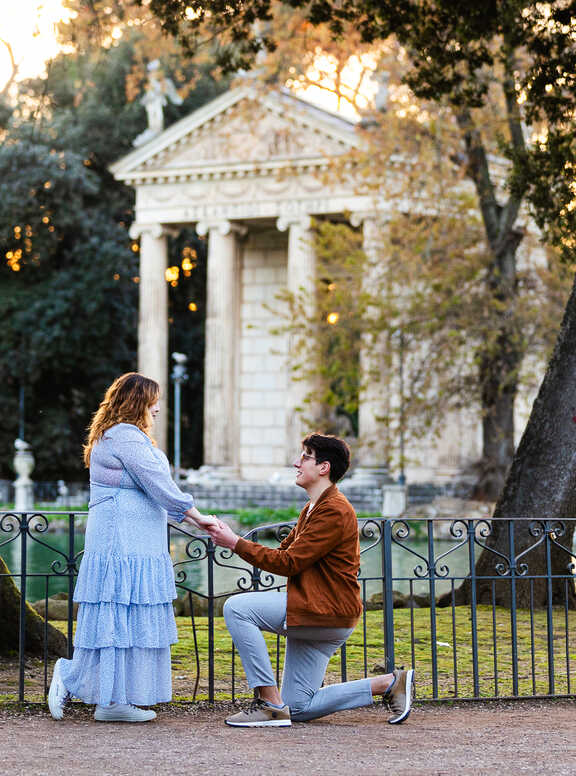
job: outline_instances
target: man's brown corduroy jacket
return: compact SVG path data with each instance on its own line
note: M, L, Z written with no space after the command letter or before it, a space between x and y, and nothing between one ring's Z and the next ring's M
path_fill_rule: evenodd
M297 524L276 550L239 538L234 552L257 568L287 577L287 627L311 626L348 628L356 626L362 610L358 575L360 564L360 553L357 518L353 506L333 484L322 493L312 511L307 516L308 504L301 511Z

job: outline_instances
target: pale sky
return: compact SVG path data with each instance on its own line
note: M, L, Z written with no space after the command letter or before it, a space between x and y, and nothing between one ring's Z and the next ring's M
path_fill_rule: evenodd
M0 40L5 40L11 44L16 62L19 67L17 78L21 79L43 73L45 62L58 52L55 24L67 15L61 0L0 0ZM10 60L6 47L0 42L0 90L4 86L11 72Z
M59 49L57 41L56 26L59 21L70 18L70 12L63 7L63 0L0 0L0 92L10 76L11 66L9 54L2 40L10 43L18 67L17 80L35 76L44 72L46 61L57 54ZM307 99L333 111L339 110L352 118L358 116L353 107L345 102L338 106L336 96L320 89L310 87L304 90ZM361 70L360 60L365 57L373 59L370 54L361 58L352 57L344 73L344 83L347 75L350 82L350 91L353 91ZM367 78L363 90L364 102L369 105L377 89L376 84ZM372 69L376 64L371 61L368 66ZM295 83L292 87L299 91Z

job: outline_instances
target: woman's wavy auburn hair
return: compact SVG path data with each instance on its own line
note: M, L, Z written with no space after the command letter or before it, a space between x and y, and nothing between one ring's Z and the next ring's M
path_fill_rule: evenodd
M149 436L152 424L150 414L146 411L159 399L160 389L158 383L135 372L129 372L118 377L108 389L88 428L88 439L83 448L84 464L89 468L91 452L94 445L103 435L107 429L119 423L128 423L136 426L142 431Z

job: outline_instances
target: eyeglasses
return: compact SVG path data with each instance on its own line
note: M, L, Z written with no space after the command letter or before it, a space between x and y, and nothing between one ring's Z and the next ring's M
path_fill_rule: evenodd
M315 457L316 456L312 455L302 452L298 458L301 462L307 460L312 460L317 464L319 463L318 462Z

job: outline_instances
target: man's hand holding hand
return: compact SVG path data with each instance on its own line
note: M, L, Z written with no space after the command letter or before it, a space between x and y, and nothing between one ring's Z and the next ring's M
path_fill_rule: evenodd
M226 524L221 521L218 521L218 525L214 525L207 527L208 532L213 542L218 546L224 547L229 549L234 550L240 537Z

